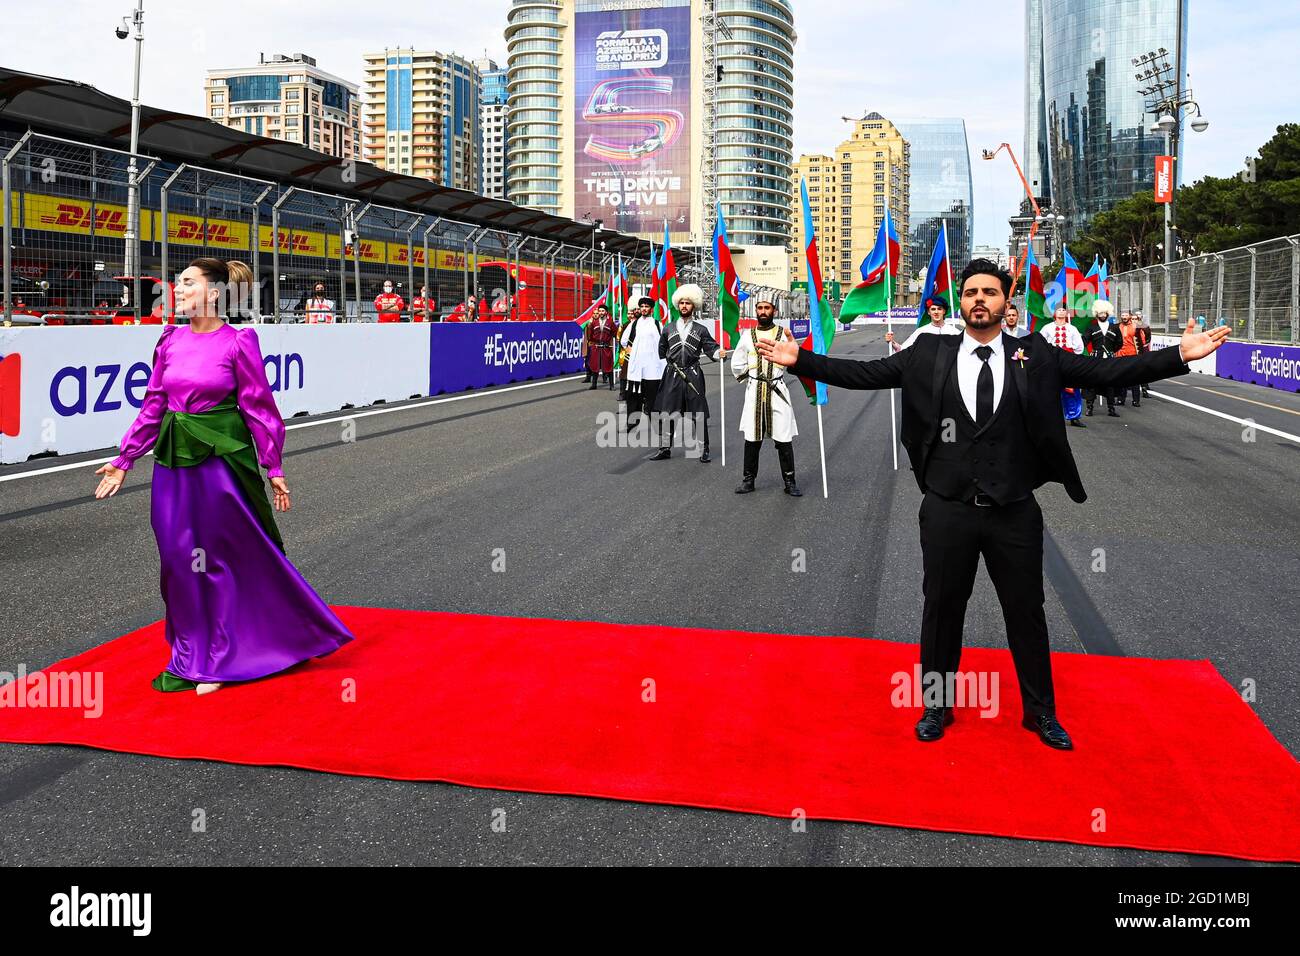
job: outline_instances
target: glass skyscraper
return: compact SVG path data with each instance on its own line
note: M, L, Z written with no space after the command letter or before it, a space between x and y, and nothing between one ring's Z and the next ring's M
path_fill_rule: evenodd
M973 233L973 191L969 151L964 121L956 118L912 118L895 120L895 125L910 145L909 227L906 242L910 250L910 261L913 274L926 268L940 232L946 222L951 267L957 272L970 259Z
M1132 61L1142 54L1164 47L1176 69L1186 76L1187 0L1026 0L1026 117L1025 173L1031 184L1066 220L1066 238L1085 228L1092 217L1125 198L1154 186L1154 158L1164 151L1164 136L1148 132L1155 117L1148 113Z

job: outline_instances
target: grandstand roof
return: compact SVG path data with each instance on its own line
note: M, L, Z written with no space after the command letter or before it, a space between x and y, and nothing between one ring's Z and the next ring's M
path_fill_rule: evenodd
M258 136L223 126L204 117L159 109L142 104L138 152L170 161L189 162L374 203L405 208L463 222L586 247L591 241L592 225L461 190L444 187L421 178L392 173L360 160L355 165L355 182L344 182L339 159L286 141ZM121 149L130 148L131 102L105 93L88 84L0 68L0 119L58 136ZM644 239L603 229L600 236L609 252L645 258L650 249Z

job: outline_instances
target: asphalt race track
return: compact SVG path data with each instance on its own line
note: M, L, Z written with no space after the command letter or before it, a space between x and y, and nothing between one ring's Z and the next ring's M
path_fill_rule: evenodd
M889 394L833 390L824 415L830 499L822 500L815 412L796 398L800 435L795 444L802 500L782 495L774 448L764 447L757 494L739 497L741 388L727 389L727 468L721 465L717 366L705 364L714 414L714 461L646 462L647 449L597 447L597 414L616 409L615 392L586 390L578 377L486 392L451 401L416 401L356 420L356 442L342 442L340 421L289 431L285 465L295 509L279 521L295 565L330 603L917 640L920 607L919 493L902 452L895 472L889 448ZM0 745L0 864L809 864L1180 865L1221 861L1145 852L812 821L801 835L784 820L722 812L345 777L304 771L149 758L77 748ZM1191 374L1151 386L1153 396L1115 420L1100 413L1069 434L1090 498L1076 506L1056 484L1038 492L1048 527L1045 556L1048 623L1055 651L1210 660L1234 684L1257 682L1256 711L1292 754L1300 753L1300 585L1300 442L1261 431L1243 441L1243 426L1158 396L1167 396L1300 436L1300 396ZM0 670L42 667L162 617L157 553L149 522L148 462L140 463L117 498L96 503L94 466L0 482ZM1005 646L1001 611L982 568L966 623L967 646ZM840 336L833 354L865 358L883 355L881 336L873 331ZM77 460L45 459L0 469L0 478ZM208 832L190 833L191 810L206 809ZM791 573L791 553L806 549L808 573ZM1095 548L1105 548L1106 572L1090 570ZM490 826L496 808L507 810L507 833ZM495 548L506 549L506 572L491 570ZM1069 700L1059 712L1069 730Z

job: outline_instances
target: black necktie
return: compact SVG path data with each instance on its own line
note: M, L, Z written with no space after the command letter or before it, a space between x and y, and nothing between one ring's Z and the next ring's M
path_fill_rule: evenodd
M975 348L975 353L983 363L977 379L976 404L976 421L977 427L983 428L992 416L994 408L994 380L992 371L988 361L992 353L992 348L986 344Z

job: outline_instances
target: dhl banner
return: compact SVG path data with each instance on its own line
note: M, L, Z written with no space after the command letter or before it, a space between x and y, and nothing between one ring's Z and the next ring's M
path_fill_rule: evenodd
M88 200L24 193L23 216L14 222L30 228L89 236L124 237L128 223L127 206L108 203L92 203ZM141 218L141 241L152 241L152 215L143 214Z
M15 192L12 197L14 224L21 227L91 236L92 205L89 201L38 194ZM167 228L168 242L176 245L218 248L235 253L248 251L252 223L236 220L204 218L187 213L169 212ZM281 254L339 259L341 237L319 231L294 229L281 226L279 240ZM404 267L408 265L408 247L406 243L360 238L358 253L361 262ZM123 238L127 223L127 206L108 203L97 203L93 205L94 235ZM456 250L431 249L430 269L461 271L466 265L466 254ZM160 210L141 210L141 242L161 241L162 219ZM260 251L269 255L273 249L273 228L263 222L258 229ZM424 246L418 243L409 248L413 267L424 268ZM469 268L477 268L477 257L469 256ZM482 257L493 261L500 256ZM538 266L534 261L523 265Z
M205 224L204 218L186 214L168 213L167 231L169 242L180 245L216 247L236 252L249 250L250 224L236 221L208 219ZM160 212L152 212L155 219L154 235L162 237L162 217ZM266 238L269 244L269 232Z

